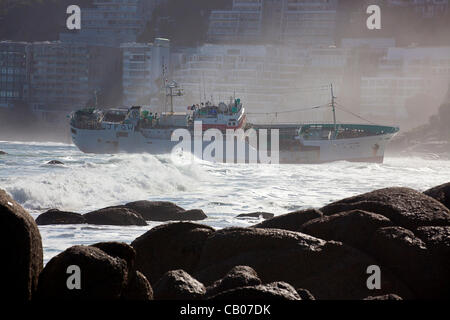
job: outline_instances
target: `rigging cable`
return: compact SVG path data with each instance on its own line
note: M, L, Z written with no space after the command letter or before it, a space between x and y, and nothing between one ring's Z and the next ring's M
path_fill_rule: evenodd
M352 115L362 120L374 125L378 125L378 124L371 121L362 117L355 113L349 110L344 108L343 106L338 103L336 103L336 108Z
M307 111L322 108L326 107L330 107L330 104L323 104L325 105L321 105L308 108L298 109L284 111L268 112L262 112L258 113L250 112L246 113L249 115L272 115L275 113L276 115L281 114L298 112Z

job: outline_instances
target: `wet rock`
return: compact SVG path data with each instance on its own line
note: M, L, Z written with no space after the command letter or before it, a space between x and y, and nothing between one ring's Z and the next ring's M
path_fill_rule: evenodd
M275 216L273 213L261 212L253 212L255 213L241 214L240 214L235 217L239 219L246 218L262 218L266 220L271 219Z
M392 221L394 225L397 225L413 231L420 226L439 226L450 225L450 212L445 206L436 200L424 194L408 188L386 188L341 200L330 204L320 210L326 215L331 215L336 213L349 211L358 209L383 215Z
M39 225L57 225L78 224L83 224L88 223L83 215L77 213L61 211L57 209L52 209L44 213L43 213L37 217L36 222Z
M5 152L0 150L0 155L6 155L9 154Z
M433 198L440 202L448 208L450 208L450 182L445 184L444 184L430 189L424 192L424 194Z
M360 251L339 242L322 240L302 233L276 229L236 228L230 228L217 231L209 236L204 243L200 259L193 275L196 279L209 286L215 281L222 278L233 266L244 265L254 269L263 283L268 283L276 281L284 281L296 287L307 288L317 299L363 299L371 294L366 285L367 276L366 270L369 265L377 264L374 259ZM387 271L382 278L382 293L389 293L394 292L408 296L412 295L408 289Z
M231 269L223 278L215 282L211 287L207 288L207 296L211 297L221 292L240 287L254 286L262 284L255 270L250 267L246 266L236 266Z
M49 165L64 165L64 163L60 161L56 160L51 160L53 161L50 161L46 164Z
M37 296L39 300L111 300L120 299L122 293L126 287L128 282L127 265L123 259L112 257L107 254L103 251L97 248L89 246L75 246L66 250L53 258L49 261L40 275ZM67 281L69 276L67 272L68 267L73 265L78 266L81 271L81 290L69 290L67 286Z
M296 290L301 299L302 300L309 301L316 300L314 296L312 295L310 291L306 289L300 289L296 289Z
M432 257L424 242L416 236L409 230L399 227L386 227L378 230L374 235L366 251L373 256L378 261L382 272L387 269L391 271L409 287L413 292L416 298L430 298L442 296L442 293L447 291L448 285L445 287L448 282L448 277L447 272L443 274L441 269L433 263ZM402 296L399 292L395 292Z
M450 299L450 275L448 271L450 264L450 225L445 227L422 227L418 228L416 233L418 237L425 242L430 254L430 259L428 263L433 269L436 274L435 279L441 283L441 295L438 299Z
M274 228L288 230L293 231L297 231L305 223L310 220L322 217L322 213L318 210L314 209L309 209L307 210L302 210L282 215L273 218L262 222L253 226L255 228Z
M95 247L101 250L107 254L112 257L119 258L123 259L127 264L127 269L131 279L134 274L135 268L135 264L136 252L133 247L125 243L117 242L103 242L90 245L93 247Z
M135 263L136 253L133 247L125 243L115 242L101 242L91 246L100 249L112 257L123 259L127 263L128 283L122 293L121 298L127 300L153 300L153 291L150 284L144 275L135 269Z
M155 285L154 294L155 300L198 300L202 299L205 294L206 290L203 284L198 281L191 276L183 270L174 270L168 272L163 275Z
M88 224L101 225L111 225L126 226L133 225L142 226L146 226L147 224L140 214L130 209L121 207L108 207L95 211L85 214L84 216Z
M144 219L148 221L158 221L162 222L169 221L191 221L202 220L206 218L206 215L200 210L193 210L187 211L173 203L169 202L155 201L137 201L126 204L125 206L141 214Z
M206 219L207 217L203 210L197 209L193 209L191 210L187 210L181 214L179 219L175 219L178 221L198 221Z
M153 300L153 290L150 284L145 276L139 271L135 271L134 275L132 277L127 286L122 293L121 298L125 300L138 301L142 301Z
M294 288L290 284L283 282L275 282L267 284L254 286L250 286L237 288L222 292L215 296L210 299L215 300L255 300L262 301L295 300L302 300Z
M377 229L384 227L391 226L392 222L387 218L381 215L367 212L360 210L354 210L352 211L339 213L331 216L324 216L320 218L312 220L304 224L300 230L301 232L323 239L340 241L359 249L365 250L372 236Z
M450 258L450 226L440 227L436 227L430 226L432 227L419 227L416 232L416 233L420 238L422 240L426 243L427 248L431 251L444 257Z
M370 296L364 299L365 300L396 300L394 301L404 300L401 297L395 294L386 294L388 295L376 296Z
M2 275L1 286L7 300L12 300L18 302L22 302L31 300L37 288L39 274L42 270L43 266L43 253L42 242L39 230L34 220L28 212L24 209L4 191L0 189L0 224L2 231L0 234L0 250L2 254L2 261L0 264L0 274Z
M203 225L186 222L172 223L156 227L150 230L136 239L131 244L136 251L136 268L143 273L153 286L164 273L173 270L181 269L191 274L194 268L198 263L204 242L208 236L214 232L213 228Z

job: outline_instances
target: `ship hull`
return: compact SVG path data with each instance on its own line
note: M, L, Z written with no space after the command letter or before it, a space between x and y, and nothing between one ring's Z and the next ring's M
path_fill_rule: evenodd
M179 147L186 151L182 143L182 139L178 141L172 141L171 138L175 129L148 130L136 131L130 127L123 126L119 126L120 132L114 129L90 130L71 127L72 141L83 153L98 154L137 153L148 153L156 155L165 154L169 154ZM205 160L211 159L215 161L222 162L226 161L243 163L248 162L250 150L254 149L246 142L241 139L245 148L242 154L238 152L238 143L233 146L232 152L227 155L228 149L224 142L222 152L223 158L219 160L215 158L215 152L211 155L207 152L211 152L206 148L211 145L212 141L198 141L191 130L190 152Z
M280 163L322 163L339 161L383 163L385 150L388 143L395 134L385 134L379 135L346 139L311 141L299 141L299 145L294 147L288 148L291 150L280 150Z
M306 164L323 163L337 161L370 162L379 163L383 163L385 148L394 134L386 134L373 136L350 139L329 140L317 141L299 141L297 140L288 147L281 147L279 155L279 162L287 164ZM75 145L84 153L104 154L127 153L138 153L165 154L170 153L179 142L170 140L172 130L161 130L159 137L145 137L141 132L130 130L125 137L118 136L116 131L106 130L93 130L72 128L72 138ZM204 142L202 147L203 151L209 143Z

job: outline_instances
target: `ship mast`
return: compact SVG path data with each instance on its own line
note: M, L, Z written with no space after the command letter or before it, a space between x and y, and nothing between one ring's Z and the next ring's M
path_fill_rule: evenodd
M333 88L333 84L331 84L331 103L333 114L334 133L334 139L336 138L337 134L337 126L336 115L335 98Z
M170 113L173 114L174 112L173 101L173 97L180 97L184 95L183 93L183 89L180 89L178 83L172 80L166 87L166 89L169 89L169 91L170 92L166 93L166 97L170 97ZM176 89L175 91L174 93L174 89Z

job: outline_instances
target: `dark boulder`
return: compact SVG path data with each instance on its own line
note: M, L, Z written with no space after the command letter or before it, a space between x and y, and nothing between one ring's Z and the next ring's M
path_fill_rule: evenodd
M151 285L143 274L135 270L135 263L136 253L133 247L125 243L115 242L101 242L90 246L98 248L112 257L123 259L127 263L128 283L122 293L121 298L127 300L153 300L153 291Z
M214 232L213 228L207 226L185 222L167 224L153 228L141 236L134 240L131 244L136 251L136 268L145 275L152 285L156 283L164 273L173 270L181 269L191 274L198 262L204 242L208 236Z
M407 229L414 230L418 227L423 226L439 226L450 225L450 212L443 204L430 197L412 189L394 187L396 188L387 188L344 199L330 204L320 210L326 215L332 215L336 213L349 211L358 209L383 215L392 221L394 225L398 225Z
M140 214L130 209L121 207L109 207L105 208L85 214L84 216L88 224L101 225L107 225L128 226L133 225L142 226L146 226L147 224Z
M263 283L268 283L276 281L284 281L296 287L308 288L317 299L361 299L371 294L366 285L367 276L366 270L369 265L377 264L375 260L358 250L335 241L325 241L302 233L276 229L236 228L230 228L217 231L209 236L204 243L202 254L193 276L206 285L210 285L215 281L222 278L233 266L244 265L254 269ZM387 271L382 278L382 293L397 292L406 296L411 294L406 287Z
M449 272L450 260L450 225L445 227L422 227L418 228L416 233L419 238L425 242L430 254L430 259L428 262L436 272L435 278L441 282L441 287L442 289L440 299L444 298L449 299L450 297L450 276Z
M198 281L191 276L183 270L174 270L166 273L162 276L156 284L154 288L154 294L155 300L199 300L203 298L205 294L206 290L203 284Z
M50 161L46 164L49 165L64 165L64 163L60 161L56 160L51 160L53 161Z
M275 216L273 213L261 212L253 212L255 213L241 214L237 215L236 217L237 219L250 218L258 218L258 219L262 218L266 220L271 219Z
M202 210L191 210L187 211L171 202L153 201L147 201L138 201L129 203L125 205L127 207L141 214L144 219L148 221L158 221L162 222L171 221L193 221L202 220L206 218L206 216Z
M180 213L179 219L174 219L177 221L198 221L206 219L207 217L203 210L197 209L193 209L191 210L187 210L181 214Z
M450 259L450 226L440 227L436 227L431 226L427 227L419 227L416 232L419 238L425 242L428 249L433 252L440 255L444 258L445 257Z
M307 210L302 210L282 215L273 218L262 222L253 226L255 228L271 228L282 229L286 230L295 231L299 230L302 225L308 221L314 219L322 217L322 213L318 210L314 209L309 209Z
M300 288L296 290L301 299L302 300L309 301L316 300L314 296L313 296L309 290Z
M324 216L321 218L311 220L303 225L300 231L307 234L323 239L340 241L364 251L376 230L383 227L391 226L392 224L389 219L381 215L367 212L360 210L354 210L352 211L339 213L331 216Z
M153 300L153 290L150 284L145 276L139 271L135 271L134 275L132 277L127 286L123 291L121 297L124 300L138 301L142 301Z
M213 296L221 292L240 287L254 286L262 284L255 270L250 267L246 266L236 266L231 269L222 279L216 281L212 286L207 288L207 296Z
M397 301L404 300L401 297L395 294L386 294L388 295L376 296L370 296L366 298L363 299L365 300L392 300Z
M83 215L77 213L61 211L57 209L52 209L44 213L43 213L37 217L36 222L39 225L57 225L78 224L83 224L88 223Z
M126 287L128 282L127 265L123 259L112 257L107 254L103 251L97 248L89 246L75 246L66 250L53 258L49 261L40 275L37 296L41 300L107 300L120 299L122 292ZM67 272L69 266L79 266L81 273L81 289L68 289L67 282L70 275Z
M448 277L447 272L443 273L439 265L434 264L432 256L425 243L409 230L399 227L387 227L380 229L376 232L367 248L367 252L375 258L378 262L382 273L387 269L391 271L409 287L413 292L416 298L427 298L440 297L443 293L448 291ZM394 292L403 297L400 293Z
M244 300L267 301L292 300L302 300L294 288L290 284L283 282L275 282L267 284L254 286L250 286L237 288L222 292L210 298L213 300Z
M450 181L449 183L443 184L430 189L424 192L424 194L433 198L440 202L448 208L450 209Z
M6 155L9 154L5 152L0 150L0 155Z
M34 220L28 212L24 209L4 191L0 189L0 224L2 231L0 234L0 251L2 255L2 261L0 264L0 273L2 276L2 290L6 299L18 302L30 301L37 287L39 275L43 267L43 252L41 236L38 228Z
M107 254L112 257L119 258L123 259L127 264L127 268L130 280L134 274L135 268L135 264L136 252L133 247L125 243L117 242L100 242L102 243L97 243L90 246L96 247L101 250Z

